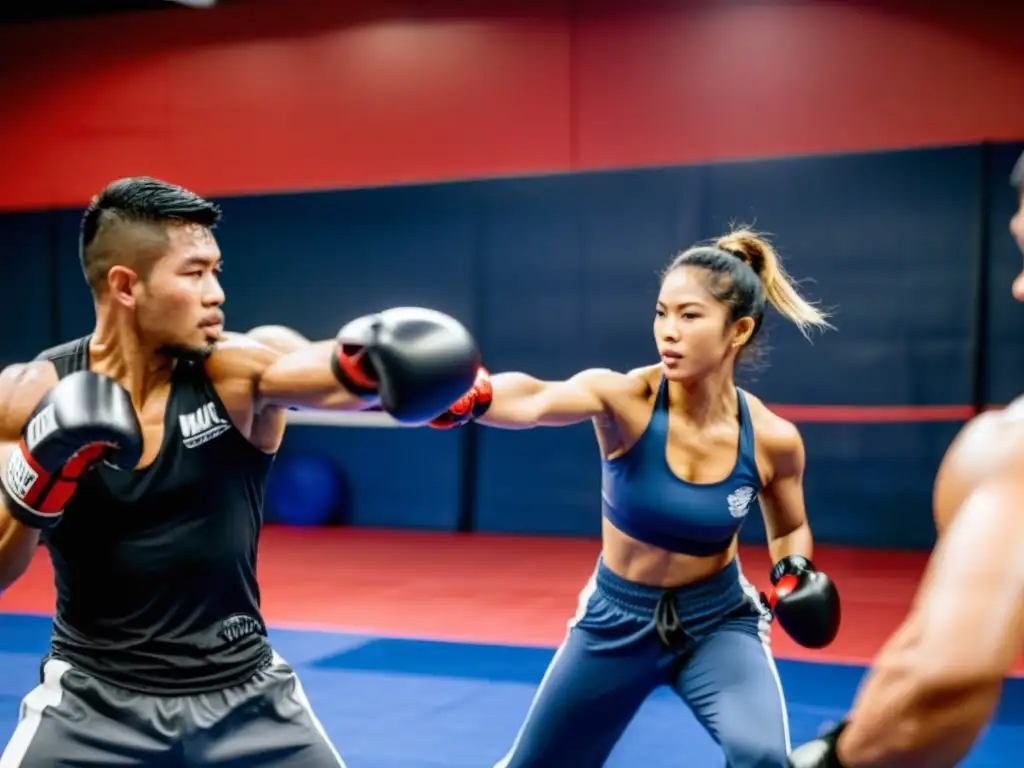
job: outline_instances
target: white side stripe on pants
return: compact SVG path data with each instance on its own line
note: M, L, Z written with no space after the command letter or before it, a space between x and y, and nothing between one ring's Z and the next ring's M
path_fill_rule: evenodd
M787 707L781 680L775 663L770 640L771 624L765 611L761 606L760 594L754 585L747 580L743 573L742 566L737 555L736 559L739 570L740 583L745 594L762 610L763 616L759 623L759 632L762 648L766 656L771 673L776 684L779 696L783 723L785 745L787 754L792 751Z
M0 758L0 768L19 768L29 750L41 724L44 711L49 707L58 707L63 698L62 678L71 667L68 663L53 658L45 662L43 669L43 682L24 697L20 706L19 722L11 739Z

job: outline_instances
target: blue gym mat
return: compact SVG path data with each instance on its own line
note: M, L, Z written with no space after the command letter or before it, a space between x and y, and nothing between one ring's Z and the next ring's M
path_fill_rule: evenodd
M513 740L554 649L546 649L422 641L319 632L272 630L271 637L279 653L297 669L316 713L350 768L488 768L504 755ZM608 768L722 768L724 761L717 747L670 691L663 689L648 700L608 762ZM778 664L787 697L793 742L800 743L846 712L864 668L780 660ZM16 723L20 699L38 682L38 663L47 646L51 622L45 617L0 613L0 743L5 743ZM962 766L968 768L1021 766L1024 747L1024 679L1009 680L997 718Z

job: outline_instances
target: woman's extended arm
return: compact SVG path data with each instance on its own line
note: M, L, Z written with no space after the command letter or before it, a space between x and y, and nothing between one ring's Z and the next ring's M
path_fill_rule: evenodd
M556 427L577 424L607 412L611 401L618 395L636 390L639 384L638 379L607 369L587 369L564 381L545 381L521 372L500 373L491 376L492 401L486 413L477 420L479 424L506 429L524 429L540 426Z

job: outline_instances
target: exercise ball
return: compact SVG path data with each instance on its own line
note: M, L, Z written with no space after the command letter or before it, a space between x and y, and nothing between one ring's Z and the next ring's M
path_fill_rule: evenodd
M337 467L322 456L294 456L279 460L268 479L267 499L272 522L294 526L320 526L340 522L344 512L345 498L343 476Z

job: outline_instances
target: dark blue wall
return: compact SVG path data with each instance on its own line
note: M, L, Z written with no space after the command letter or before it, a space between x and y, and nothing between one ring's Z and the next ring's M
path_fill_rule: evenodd
M811 296L836 309L837 330L809 344L785 322L769 322L770 368L740 381L768 402L807 405L969 405L978 400L1002 403L1015 396L1024 354L1018 341L1024 326L1024 310L1009 298L1009 284L1022 261L1005 228L1017 201L1006 179L1021 146L977 146L868 155L802 158L661 169L222 200L226 217L219 236L225 256L228 323L239 330L267 322L288 324L312 337L329 337L352 316L400 303L432 306L462 318L479 337L491 370L524 370L541 377L562 378L591 365L627 369L654 361L651 321L659 271L676 251L741 221L773 234L789 270ZM281 456L311 453L327 456L349 476L352 523L454 530L467 503L477 530L590 535L599 531L599 457L590 426L518 432L293 427ZM801 424L808 452L807 497L812 523L819 540L878 546L928 546L932 540L929 501L933 473L959 422ZM9 334L0 348L3 363L31 357L42 347L92 328L92 306L78 268L75 242L78 210L0 216L8 292L1 313ZM744 533L748 540L762 537L763 528L753 519ZM981 374L975 363L979 343L983 346Z

